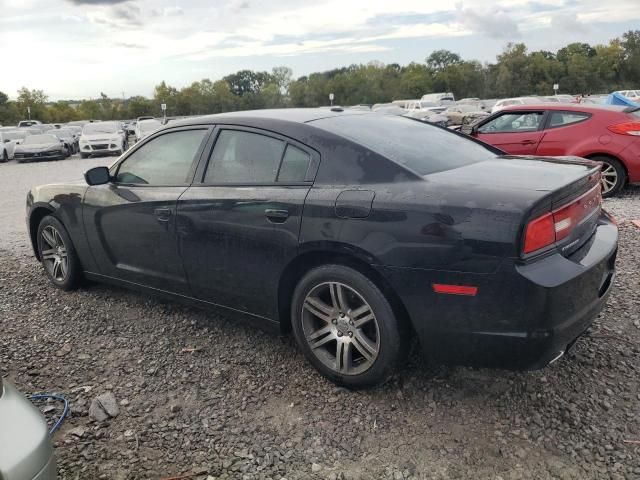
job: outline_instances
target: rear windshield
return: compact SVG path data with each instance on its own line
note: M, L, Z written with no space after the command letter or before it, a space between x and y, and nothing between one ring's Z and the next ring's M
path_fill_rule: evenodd
M496 157L496 153L477 143L441 128L404 117L372 114L367 115L336 116L313 121L313 125L353 141L410 169L421 176L469 165Z

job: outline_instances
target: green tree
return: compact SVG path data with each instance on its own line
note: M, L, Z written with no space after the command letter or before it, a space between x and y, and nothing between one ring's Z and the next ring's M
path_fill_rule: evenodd
M18 90L18 95L16 103L16 107L18 111L24 118L28 118L30 108L30 110L32 119L37 119L43 121L47 121L48 119L47 109L46 105L47 97L42 90L30 90L25 87Z
M462 59L459 54L450 51L445 49L433 51L425 60L427 64L432 70L436 72L441 71L445 69L450 66L461 63Z
M433 91L432 88L433 83L431 70L425 65L412 62L401 70L399 82L399 90L396 99L402 99L419 98L424 94Z
M624 60L621 70L623 77L624 87L637 88L640 77L640 30L632 30L624 33L620 44L624 52L623 56Z

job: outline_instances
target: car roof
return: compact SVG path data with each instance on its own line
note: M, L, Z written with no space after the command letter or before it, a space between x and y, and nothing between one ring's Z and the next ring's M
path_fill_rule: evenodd
M238 121L257 120L271 120L302 124L325 118L348 115L371 115L376 113L368 111L337 107L333 108L301 108L279 109L272 109L230 112L191 118L172 122L172 127L181 126L224 123L233 123Z
M545 103L541 102L536 104L514 105L505 107L501 112L514 110L518 111L527 110L538 110L542 109L549 110L572 111L578 111L591 113L606 112L620 112L620 113L632 111L635 107L629 107L613 105L595 104L553 103Z

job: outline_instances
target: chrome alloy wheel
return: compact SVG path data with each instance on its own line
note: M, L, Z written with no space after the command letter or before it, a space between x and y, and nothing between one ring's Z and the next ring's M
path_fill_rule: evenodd
M68 263L67 250L63 240L59 232L53 226L49 225L43 229L41 234L42 244L41 258L44 265L51 277L57 281L62 282L66 279L68 272Z
M601 182L602 194L606 194L615 187L618 181L618 174L616 170L612 165L608 163L604 163L602 167L601 174Z
M304 301L302 309L302 330L308 345L315 356L326 366L336 372L345 375L355 375L363 373L374 364L380 351L380 336L378 322L372 309L362 296L349 286L336 282L328 282L317 285L309 292Z

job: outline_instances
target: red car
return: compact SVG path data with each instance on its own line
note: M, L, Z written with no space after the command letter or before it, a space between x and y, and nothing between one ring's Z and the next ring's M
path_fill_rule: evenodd
M494 146L510 154L519 155L558 156L570 155L583 157L603 162L601 183L603 196L611 196L618 192L628 183L640 182L640 108L598 105L549 103L537 105L524 105L508 107L469 127L463 128L463 132Z

